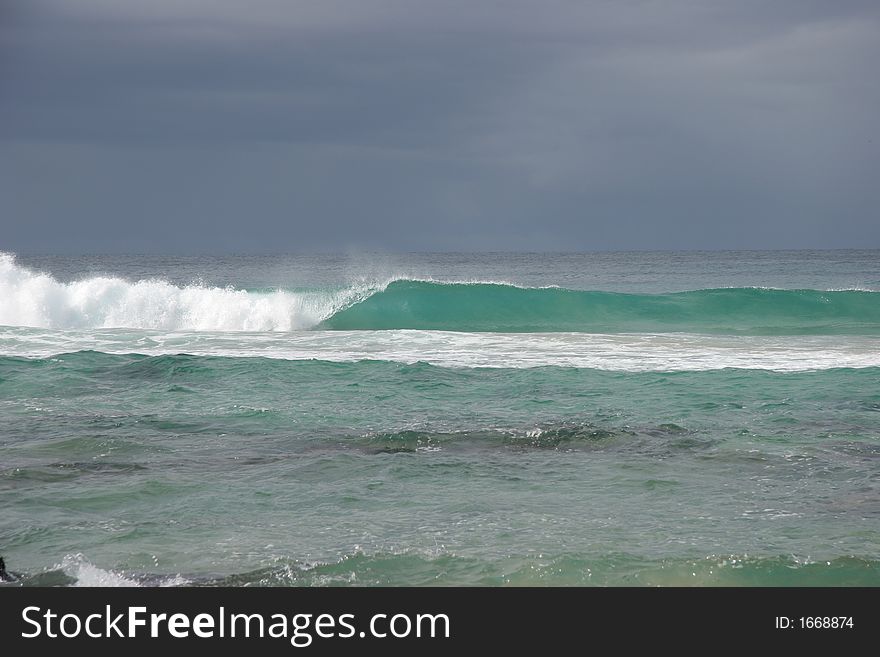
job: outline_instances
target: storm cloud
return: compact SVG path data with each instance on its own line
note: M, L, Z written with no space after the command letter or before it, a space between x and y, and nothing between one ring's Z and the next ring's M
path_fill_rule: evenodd
M0 250L36 252L284 252L359 249L422 250L544 250L880 247L878 120L880 116L880 11L876 2L747 1L298 0L229 1L6 0L0 18Z

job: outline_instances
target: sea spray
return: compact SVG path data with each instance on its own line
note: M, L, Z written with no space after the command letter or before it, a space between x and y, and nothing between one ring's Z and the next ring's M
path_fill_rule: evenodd
M38 327L56 329L78 329L120 327L166 330L225 331L288 331L312 327L335 311L362 298L373 290L368 286L355 286L327 292L289 291L251 292L231 287L222 288L199 285L177 286L160 279L130 281L116 277L100 276L62 283L47 274L32 271L16 264L11 254L0 254L0 325Z

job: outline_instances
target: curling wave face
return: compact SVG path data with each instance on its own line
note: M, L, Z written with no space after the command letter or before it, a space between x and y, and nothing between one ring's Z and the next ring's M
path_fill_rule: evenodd
M571 290L559 288L529 288L493 283L441 283L428 281L398 280L360 302L341 309L322 322L324 327L338 329L403 329L512 332L578 332L601 333L632 332L688 332L784 335L791 334L875 334L880 332L880 295L871 291L853 290L828 291L749 288L725 288L653 295Z

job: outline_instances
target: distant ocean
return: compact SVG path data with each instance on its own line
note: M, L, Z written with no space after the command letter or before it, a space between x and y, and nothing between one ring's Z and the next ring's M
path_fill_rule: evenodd
M184 257L0 255L0 552L22 585L880 585L880 251L785 252L656 252L564 254L449 254Z

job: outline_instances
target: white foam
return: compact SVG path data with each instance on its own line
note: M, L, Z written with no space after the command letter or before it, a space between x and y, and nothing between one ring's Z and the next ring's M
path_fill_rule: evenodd
M138 582L119 573L102 569L89 562L84 555L79 554L69 554L64 557L61 564L56 567L75 580L75 586L82 587L135 587L140 586Z
M145 585L128 575L124 571L118 572L111 570L106 570L94 565L81 553L65 555L60 564L56 565L53 569L60 569L69 577L75 580L74 586L79 587L138 587ZM149 585L162 587L181 586L186 585L189 581L179 575L155 578Z
M94 277L63 284L47 274L32 271L16 264L12 254L0 253L0 325L66 329L124 327L165 330L214 331L289 331L314 326L336 311L364 298L381 286L359 285L335 292L319 293L277 291L269 293L255 293L237 289L193 285L181 287L159 279L132 282L114 277Z
M213 333L110 330L65 331L0 327L0 355L46 358L65 353L87 350L118 354L139 353L149 355L188 354L203 356L256 357L291 360L321 360L339 362L382 360L403 363L425 362L446 367L523 368L545 366L559 366L624 371L693 371L729 368L802 371L847 367L852 368L880 367L880 336L727 336L688 334L478 333L402 330L370 331L302 331L286 333L252 332L217 332Z

